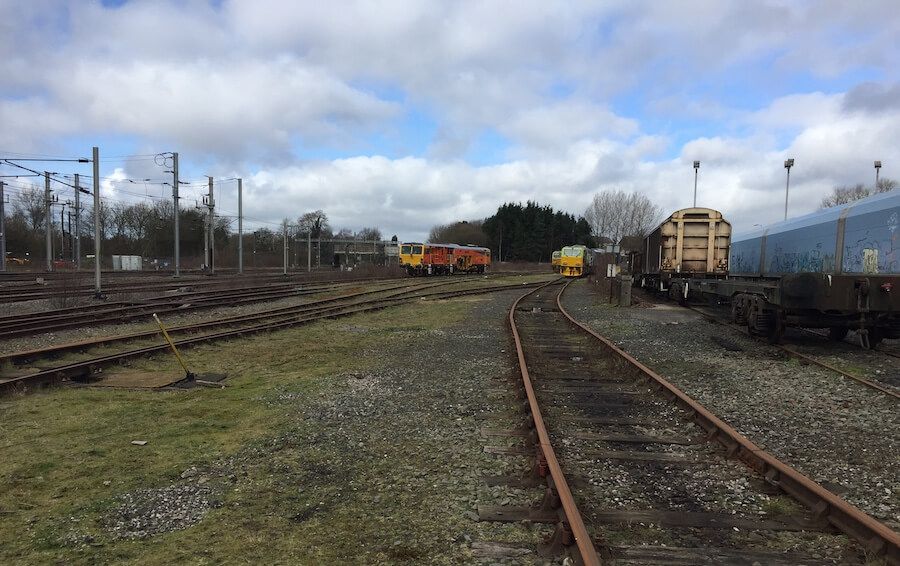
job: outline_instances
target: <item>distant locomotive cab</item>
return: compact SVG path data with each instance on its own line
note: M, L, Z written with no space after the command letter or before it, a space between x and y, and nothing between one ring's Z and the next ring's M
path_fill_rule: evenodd
M566 277L580 277L591 273L593 262L593 254L591 250L583 245L564 246L560 252L559 263L559 273Z

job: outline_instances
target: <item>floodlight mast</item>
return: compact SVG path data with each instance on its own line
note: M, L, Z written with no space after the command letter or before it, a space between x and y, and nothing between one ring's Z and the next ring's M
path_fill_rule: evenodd
M694 194L693 205L696 209L697 186L698 172L700 164L700 161L693 161L693 166L695 171Z
M784 166L787 172L786 177L786 187L785 206L784 219L787 220L788 208L789 181L790 175L790 170L794 163L794 158L790 158L784 161Z

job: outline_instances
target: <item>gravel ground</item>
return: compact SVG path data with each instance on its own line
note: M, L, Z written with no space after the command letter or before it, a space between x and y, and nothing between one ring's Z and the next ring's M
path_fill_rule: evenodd
M212 513L247 513L255 503L243 500L242 493L259 493L258 481L266 481L266 498L275 502L268 512L290 519L290 536L310 540L306 564L504 564L541 565L562 564L564 560L541 558L534 549L553 526L478 521L478 505L530 505L541 493L485 484L484 477L522 473L523 457L486 454L483 445L491 443L477 433L483 426L512 428L522 422L509 410L520 403L507 384L513 369L505 318L520 290L459 299L467 310L467 320L438 329L418 328L407 319L395 328L372 328L359 317L352 324L337 322L336 334L390 333L388 347L358 353L367 367L326 377L319 393L310 394L309 387L279 386L255 401L282 410L291 424L221 460L189 467L176 483L116 495L103 522L107 538L142 539L188 529ZM88 545L99 542L76 527L64 539L66 545ZM324 524L345 513L346 523ZM336 547L358 541L354 550ZM239 378L230 381L230 387L240 387ZM330 531L325 544L320 530Z
M281 408L293 424L223 459L185 469L179 482L118 495L105 525L109 538L139 539L190 528L212 511L242 513L241 492L251 492L252 471L267 465L278 478L272 500L292 502L271 512L290 517L299 538L332 508L348 508L360 542L355 562L373 564L559 564L563 561L542 559L532 549L549 528L477 521L478 505L527 504L540 496L540 492L486 486L483 477L521 473L523 458L484 454L483 446L499 442L478 437L480 428L511 428L519 424L511 408L519 404L506 381L515 372L505 318L518 291L467 298L467 321L436 330L418 330L408 324L390 330L390 347L360 353L366 369L334 374L319 394L283 387L255 401ZM678 307L614 308L584 279L568 290L563 303L570 312L678 386L759 445L870 514L900 529L900 467L897 462L900 421L896 400L878 395L845 379L773 354L770 347L701 320L697 315ZM307 563L335 564L333 550L310 544ZM353 325L339 325L338 333L383 332L358 319ZM54 338L40 337L16 342L16 350L71 338L66 334ZM72 544L91 543L75 529L68 537ZM720 345L722 337L743 350L731 352ZM335 537L351 536L335 524ZM509 543L501 548L490 544L494 540Z
M576 282L564 297L564 306L571 314L664 377L758 445L855 506L888 524L893 530L900 530L900 417L897 400L815 366L802 364L757 341L723 325L707 322L697 314L672 304L642 305L625 308L609 306L593 284L584 280ZM881 367L886 363L878 356L876 363ZM898 372L897 363L893 367L887 371Z

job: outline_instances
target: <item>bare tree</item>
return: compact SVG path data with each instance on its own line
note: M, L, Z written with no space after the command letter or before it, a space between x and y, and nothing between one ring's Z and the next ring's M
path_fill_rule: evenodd
M129 205L122 202L116 202L111 208L111 226L114 238L125 238L128 224Z
M828 208L844 204L865 198L872 195L887 192L897 188L898 184L895 180L886 178L879 179L874 191L870 188L861 183L857 183L854 187L840 186L834 188L832 194L824 198L821 202L820 209Z
M140 247L142 255L146 255L150 247L150 242L148 236L152 229L156 215L154 208L149 203L143 202L139 202L128 208L125 215L125 223L129 235L136 245Z
M356 239L363 241L378 241L382 239L381 231L377 228L369 227L365 227L359 231L356 235Z
M305 236L308 234L311 238L316 239L322 237L324 232L330 232L327 215L320 209L315 211L306 213L297 219L297 223L300 227L300 233Z
M876 190L876 194L881 193L892 191L898 187L898 182L892 179L886 178L880 178L877 183Z
M110 228L112 225L112 214L109 206L105 201L101 201L99 209L100 233L102 239L110 237ZM83 230L89 234L94 234L94 216L93 207L89 206L82 215L82 220L84 224Z
M31 187L23 189L14 202L14 212L22 214L26 220L31 230L38 230L43 228L46 218L45 198L44 191L33 185Z
M636 236L642 236L652 228L661 215L661 209L650 202L646 196L636 192L628 194L620 190L608 190L594 196L592 203L586 210L584 216L591 227L592 232L599 244L610 242L615 244L622 243L625 238Z

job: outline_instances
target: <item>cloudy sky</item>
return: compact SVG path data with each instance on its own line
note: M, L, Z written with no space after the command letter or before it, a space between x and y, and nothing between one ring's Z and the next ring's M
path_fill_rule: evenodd
M694 205L694 160L700 160L696 204L721 210L738 231L784 219L786 158L791 157L789 217L811 212L836 185L875 184L874 160L883 161L881 176L900 181L900 4L894 0L712 0L708 1L390 0L363 1L217 0L7 0L0 3L0 157L39 170L90 175L90 165L24 159L90 157L92 147L99 146L103 196L108 202L171 199L171 165L153 156L178 151L183 206L194 206L207 190L207 175L214 177L218 215L238 217L236 178L243 178L244 231L278 227L283 219L322 209L334 230L377 227L385 238L424 239L433 225L490 217L502 203L532 201L580 216L597 193L612 189L643 193L666 213ZM6 178L8 197L40 178ZM71 188L53 185L61 201L72 198ZM24 171L2 163L0 176Z

